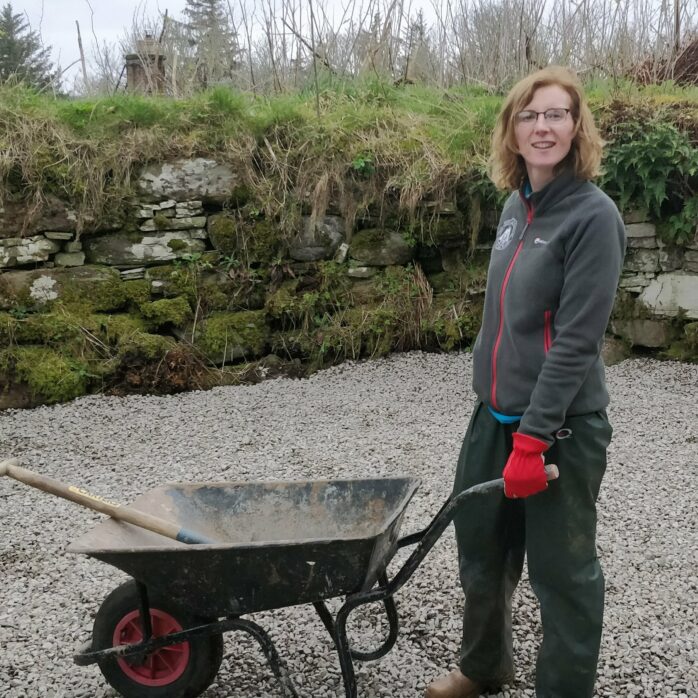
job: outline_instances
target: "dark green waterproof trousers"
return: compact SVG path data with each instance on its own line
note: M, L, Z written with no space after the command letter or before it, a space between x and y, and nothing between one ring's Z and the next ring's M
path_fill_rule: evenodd
M526 554L530 581L540 604L543 635L536 667L536 698L591 698L593 694L603 620L604 580L595 548L596 501L606 465L606 450L613 432L603 411L568 418L545 456L547 463L557 463L561 476L542 493L523 499L510 499L498 494L472 498L464 503L454 519L459 552L460 576L465 595L465 604L460 669L469 678L491 688L511 681L514 674L511 616L511 597L520 577ZM483 403L476 404L459 457L454 488L455 494L480 482L500 477L512 448L512 434L518 425L503 425L494 418Z

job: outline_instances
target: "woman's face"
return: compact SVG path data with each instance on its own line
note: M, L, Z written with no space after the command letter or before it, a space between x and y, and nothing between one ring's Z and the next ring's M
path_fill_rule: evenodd
M530 183L534 191L539 190L552 180L554 168L566 157L570 150L574 138L575 126L570 110L572 106L572 100L568 92L558 85L550 85L536 89L529 103L515 117L515 138L519 154L524 158Z

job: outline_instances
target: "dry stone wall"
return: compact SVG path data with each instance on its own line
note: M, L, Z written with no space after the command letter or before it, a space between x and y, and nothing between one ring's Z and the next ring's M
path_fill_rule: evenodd
M447 343L436 337L438 347L467 346L466 322L456 309L458 293L468 303L482 294L482 286L464 288L453 282L473 260L467 214L453 205L440 205L431 231L415 242L413 232L388 228L367 218L351 228L340 215L299 216L295 233L281 237L274 221L265 220L258 211L237 209L230 194L240 189L239 177L228 166L211 159L199 158L146 167L140 175L124 220L93 221L79 234L76 211L52 196L38 213L13 202L0 211L0 312L9 318L50 309L57 300L88 300L92 312L118 314L135 304L140 311L138 331L145 337L167 335L167 342L188 339L213 363L258 359L274 349L266 333L270 322L311 332L310 314L335 310L331 308L304 309L305 289L315 290L318 262L333 260L339 263L356 307L341 312L366 313L369 302L380 303L374 283L384 270L418 262L435 294L449 287L456 324L435 324L451 338ZM626 345L665 349L678 341L682 348L677 358L694 358L698 321L698 233L685 247L669 247L659 239L655 225L636 213L626 215L628 249L610 331ZM196 294L207 294L205 323L198 299L186 288L177 269L193 264L197 266ZM479 250L482 270L489 252L487 244ZM15 341L16 328L5 333L7 341ZM154 342L158 351L171 345ZM311 338L327 344L327 337ZM293 282L292 293L283 283ZM4 334L0 315L0 340Z

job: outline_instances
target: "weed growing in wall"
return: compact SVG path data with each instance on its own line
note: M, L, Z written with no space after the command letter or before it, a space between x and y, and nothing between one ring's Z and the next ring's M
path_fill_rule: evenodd
M611 140L607 147L601 187L617 200L622 210L634 207L649 213L652 218L658 221L664 219L659 231L666 242L683 243L691 237L695 229L696 213L698 209L695 195L698 190L698 150L686 134L672 124L656 118L641 122L633 120L614 125L611 130Z

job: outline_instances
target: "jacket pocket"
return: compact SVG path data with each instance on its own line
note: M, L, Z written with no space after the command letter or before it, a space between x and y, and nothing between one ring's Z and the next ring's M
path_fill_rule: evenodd
M552 342L552 332L551 328L552 320L552 313L550 310L546 310L544 314L544 350L546 354L550 349Z

